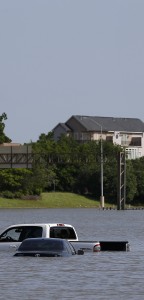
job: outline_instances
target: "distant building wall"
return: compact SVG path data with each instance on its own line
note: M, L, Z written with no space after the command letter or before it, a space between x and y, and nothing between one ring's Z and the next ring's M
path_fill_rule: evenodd
M32 168L32 147L28 145L21 146L20 144L4 144L0 145L0 167L1 169L6 168Z

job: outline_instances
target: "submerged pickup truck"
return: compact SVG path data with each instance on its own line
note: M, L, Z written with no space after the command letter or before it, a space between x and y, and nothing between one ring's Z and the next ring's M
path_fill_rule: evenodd
M11 225L0 234L0 250L15 251L19 246L24 239L31 238L40 238L38 237L47 238L60 238L65 239L71 242L76 251L80 250L84 250L84 252L88 252L111 251L126 251L130 250L128 241L79 241L77 233L75 229L72 225L60 223L47 223L45 224L21 224Z
M23 240L29 238L40 238L38 237L47 238L60 238L65 239L71 242L76 251L81 250L87 251L98 252L100 251L100 243L96 241L79 241L78 238L75 228L72 225L59 223L48 223L46 224L18 224L10 226L6 229L4 231L0 236L0 250L4 250L13 251L17 250L17 249Z

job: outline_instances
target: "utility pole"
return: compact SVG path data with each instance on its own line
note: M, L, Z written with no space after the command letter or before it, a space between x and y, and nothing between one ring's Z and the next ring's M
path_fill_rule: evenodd
M104 202L103 187L103 146L102 131L102 125L101 127L101 198L100 199L101 207L104 208Z
M117 205L117 210L125 210L126 196L126 152L124 148L124 151L120 152L119 151L118 158L118 182Z
M105 206L104 202L104 198L103 185L103 139L102 137L103 133L103 129L101 124L96 121L95 122L100 128L101 135L100 140L101 145L100 150L101 154L100 152L100 156L101 172L101 191L100 202L101 208L105 209L104 208L104 204Z

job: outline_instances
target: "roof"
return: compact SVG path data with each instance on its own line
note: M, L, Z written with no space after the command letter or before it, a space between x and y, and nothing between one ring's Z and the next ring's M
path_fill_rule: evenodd
M66 132L71 131L69 127L64 123L59 123L51 130L53 131L58 127L62 127Z
M73 228L73 226L69 224L61 223L19 223L21 224L15 224L11 225L5 229L8 229L14 227L30 226L45 226L45 225L50 227L54 227L52 226L57 227L57 226L60 227L69 227Z
M105 132L111 131L138 132L144 132L144 124L140 119L134 118L128 118L110 117L106 117L92 116L88 116L74 115L70 118L75 118L85 129L87 131L107 131Z

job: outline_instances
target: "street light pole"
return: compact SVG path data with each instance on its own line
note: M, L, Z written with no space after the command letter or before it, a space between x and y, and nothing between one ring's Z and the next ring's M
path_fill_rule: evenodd
M102 125L95 121L95 122L100 128L101 132L101 136L100 140L101 144L101 149L100 147L101 151L100 149L101 155L100 154L101 159L100 157L101 165L101 191L100 202L101 208L105 209L104 208L104 202L103 187L103 137L102 139L103 132Z
M104 208L104 202L103 187L103 146L102 131L102 127L100 124L101 130L101 195L100 199L101 207Z

